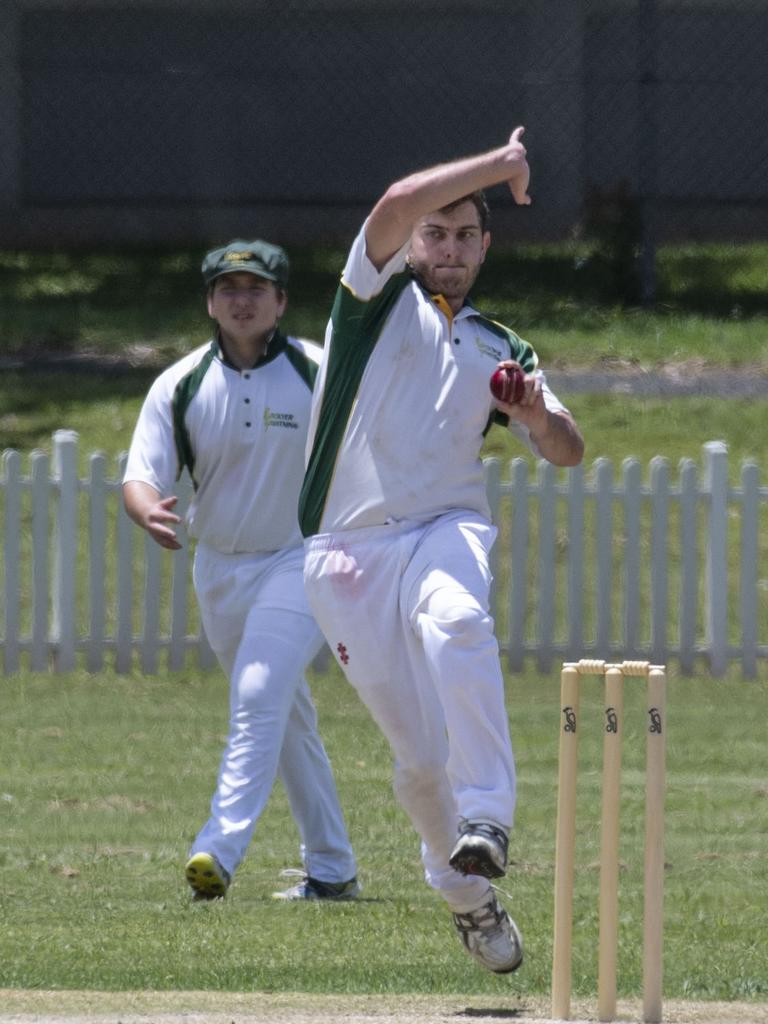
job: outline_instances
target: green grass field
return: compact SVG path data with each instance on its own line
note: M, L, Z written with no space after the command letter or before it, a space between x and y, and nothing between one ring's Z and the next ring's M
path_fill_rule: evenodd
M550 986L558 678L527 675L510 679L507 696L519 770L519 809L505 889L527 942L527 964L512 980L489 976L463 953L442 903L422 882L417 840L391 794L389 756L380 735L336 668L312 679L324 736L335 767L364 882L363 898L355 905L285 905L270 900L283 867L298 865L296 832L278 786L226 902L192 905L181 873L189 841L204 820L226 729L225 683L217 672L201 677L185 673L158 678L25 675L1 680L0 744L3 766L0 799L0 917L0 988L132 990L199 989L322 993L545 994ZM766 1001L768 789L764 768L764 724L768 710L768 683L679 679L672 675L669 686L668 771L665 928L665 995L671 999ZM595 992L599 839L599 724L597 680L585 683L575 906L574 995ZM640 965L644 714L640 681L627 681L620 917L620 994L638 994Z
M249 856L224 904L191 905L181 872L190 840L204 819L226 730L226 687L220 674L170 673L156 677L23 674L0 681L0 989L210 990L331 993L547 994L550 986L558 680L529 673L508 679L508 702L519 767L519 808L506 891L526 938L527 964L512 980L488 976L462 952L446 911L422 880L416 839L391 795L389 758L384 742L335 667L312 681L366 889L357 905L287 907L269 899L283 867L298 865L296 835L281 788L276 789ZM665 976L666 998L767 1002L768 787L764 765L768 674L761 664L759 682L744 683L733 671L725 680L670 678ZM671 360L768 371L768 321L765 298L768 246L714 246L660 253L660 304L655 311L623 310L603 297L593 268L569 245L512 253L492 252L477 298L535 344L545 365L640 364L651 369ZM106 254L0 254L0 356L85 350L124 354L154 348L161 363L205 340L209 329L198 278L199 252ZM664 457L698 459L705 440L726 439L734 477L743 458L764 462L767 402L688 399L669 401L563 394L585 431L587 460ZM158 368L82 373L4 369L0 379L0 448L49 448L52 431L65 427L79 432L82 461L96 448L113 457L126 449L142 397ZM642 850L642 736L639 686L628 683L621 883L620 992L639 993ZM585 695L585 719L595 715L594 736L584 738L575 919L574 994L593 995L596 985L599 764L596 681ZM343 257L341 252L296 252L287 329L320 339ZM507 459L517 454L502 431L492 431L484 453Z

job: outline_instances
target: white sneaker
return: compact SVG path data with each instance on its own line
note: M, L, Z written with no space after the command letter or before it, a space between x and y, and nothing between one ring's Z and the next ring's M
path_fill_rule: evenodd
M494 891L490 890L486 903L476 910L468 913L453 913L453 921L460 938L468 953L489 971L499 974L511 973L519 967L523 960L523 944L521 935L515 923L500 903Z
M342 882L324 882L306 875L303 871L296 869L284 869L280 875L284 877L298 876L302 879L295 885L285 890L272 893L272 899L287 901L318 900L341 902L353 900L357 898L362 888L356 877Z

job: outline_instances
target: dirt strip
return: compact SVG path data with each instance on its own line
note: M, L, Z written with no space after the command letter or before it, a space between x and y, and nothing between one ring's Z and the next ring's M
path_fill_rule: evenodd
M0 1024L290 1024L469 1024L478 1020L484 1024L546 1024L551 1021L548 1000L529 997L430 997L421 995L321 996L298 994L191 992L137 992L33 991L0 989ZM670 1024L768 1024L768 1004L732 1003L699 1003L671 1001L664 1005L664 1021ZM573 1000L571 1019L589 1023L597 1019L594 1001ZM639 1001L619 1001L617 1022L638 1022L643 1018Z

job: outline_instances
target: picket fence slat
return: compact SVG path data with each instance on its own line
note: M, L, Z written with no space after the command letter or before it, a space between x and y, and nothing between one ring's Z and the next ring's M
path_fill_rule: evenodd
M118 504L117 519L117 619L115 667L118 672L129 672L132 666L133 638L133 611L132 607L133 593L133 555L134 525L125 512L117 487L115 489ZM122 478L125 466L125 459L121 459L119 463L118 479Z
M610 459L564 471L540 461L532 475L529 460L516 457L505 468L497 458L485 460L487 494L499 538L491 554L493 613L502 654L511 672L522 672L529 658L546 674L557 658L643 658L664 663L677 657L681 673L692 674L703 661L713 675L721 675L736 661L744 678L756 677L761 659L768 659L768 543L764 526L768 497L756 463L744 463L737 486L730 487L727 446L715 440L702 446L702 465L682 459L675 480L663 455L650 460L647 485L638 459L624 459L617 478ZM86 478L78 479L78 438L71 430L53 435L53 455L32 451L26 476L18 452L5 452L0 463L2 508L2 670L7 675L21 670L65 672L81 664L94 673L111 664L120 673L212 668L217 662L199 622L192 589L190 547L181 529L182 551L172 553L160 549L129 520L122 505L121 486L125 454L111 478L104 455L92 453ZM179 481L179 513L184 513L192 493L186 475ZM325 650L314 663L320 672L331 662Z
M642 470L638 459L624 459L623 468L624 495L623 500L624 530L624 632L627 658L634 660L641 656L640 640L640 598L641 544L640 513L642 505Z
M707 642L711 652L710 661L713 674L718 676L726 671L728 654L727 626L728 606L728 556L727 547L728 501L729 493L728 482L727 449L722 441L713 441L705 444L705 491L708 495L709 509L707 558Z
M75 622L76 600L76 557L78 546L78 523L77 519L78 489L76 433L69 431L62 433L61 442L54 447L52 467L54 488L57 493L58 505L55 516L51 621L51 633L54 644L54 666L57 671L71 671L75 666Z
M570 473L568 504L568 536L567 541L568 561L567 604L569 609L568 658L576 658L584 643L584 631L583 596L585 588L584 559L584 466L578 466Z
M550 463L542 461L537 466L538 493L541 497L539 504L539 532L538 555L539 562L538 599L537 663L540 672L547 673L551 668L555 627L555 604L556 590L555 569L556 535L555 518L556 504L555 500L556 470Z
M608 459L599 459L595 466L596 488L596 596L596 620L595 649L600 652L609 650L612 621L612 612L616 589L613 573L613 559L612 555L613 529L612 501L613 495L613 467Z
M758 590L759 526L759 473L757 465L750 462L743 465L741 474L742 502L740 549L741 570L740 605L742 661L742 672L749 677L756 675L757 659L758 625L757 612Z
M158 646L161 586L162 550L149 535L144 534L144 559L145 573L144 600L142 618L142 631L140 639L140 648L141 654L140 663L142 672L146 674L156 674L158 667Z
M103 670L106 617L107 537L107 460L102 453L93 453L89 459L90 475L88 486L90 499L88 507L89 603L89 632L87 640L87 650L86 665L89 671L96 672Z
M658 456L651 461L650 476L650 486L652 506L651 538L651 660L656 664L664 664L667 647L668 607L668 570L667 545L669 533L669 467L666 459Z
M3 657L4 673L9 674L19 670L20 620L21 597L20 590L21 498L22 483L21 460L19 453L7 450L3 456L3 474L5 488L3 545L4 559L4 644Z
M30 668L35 671L45 670L48 666L49 644L48 628L49 622L49 493L51 489L49 466L49 458L44 452L36 451L31 454L31 486L32 512L31 529L32 551L32 623Z
M681 460L680 469L680 530L679 534L680 552L680 585L678 607L680 623L680 662L682 671L687 674L692 673L694 667L699 577L698 567L699 563L697 539L698 480L697 467L691 459Z

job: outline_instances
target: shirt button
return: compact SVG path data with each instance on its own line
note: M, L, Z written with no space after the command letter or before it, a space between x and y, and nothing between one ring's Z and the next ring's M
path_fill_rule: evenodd
M454 337L454 343L457 345L461 344L460 343L460 338L456 337L455 339Z
M249 421L248 420L245 424L246 427L249 428L251 427L251 422Z
M250 378L250 373L243 373L244 379L249 380Z
M245 404L250 404L250 398L247 398L247 396L244 400Z

